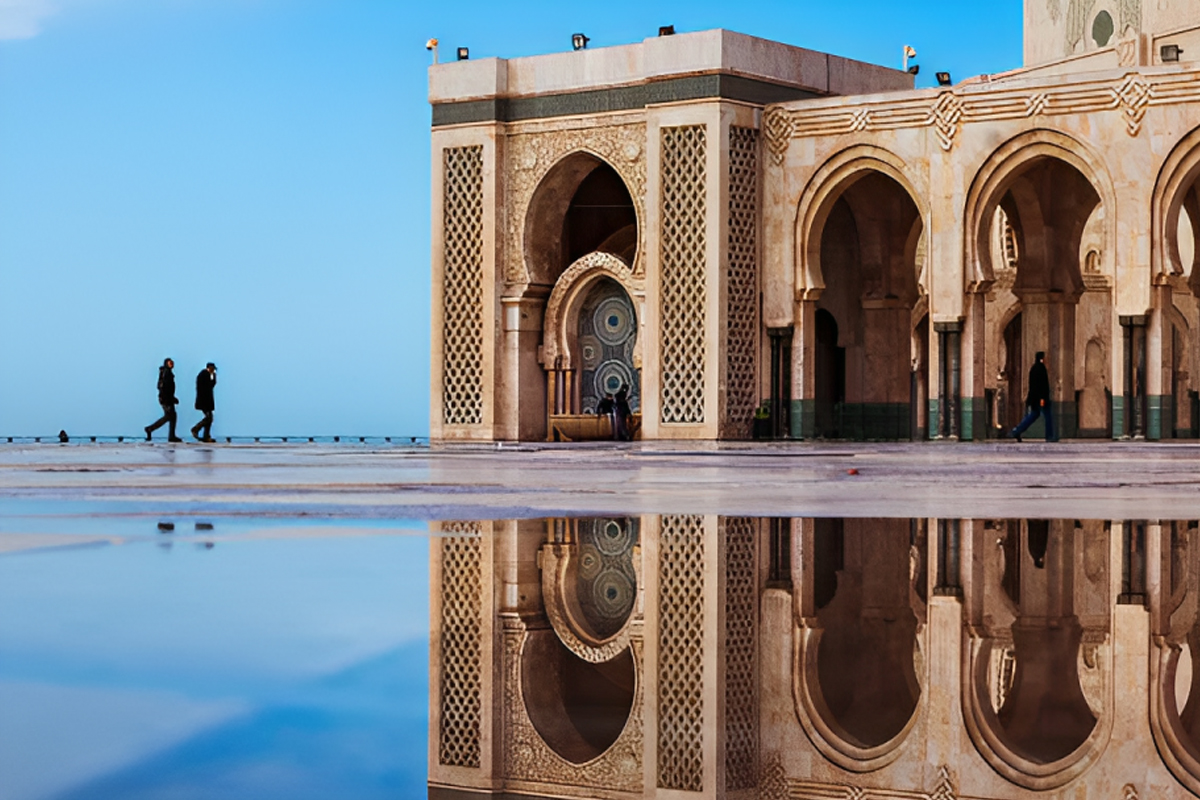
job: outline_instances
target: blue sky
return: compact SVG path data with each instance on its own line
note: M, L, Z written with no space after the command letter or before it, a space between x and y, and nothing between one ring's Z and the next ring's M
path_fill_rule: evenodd
M445 55L464 44L477 57L513 57L568 49L571 32L586 32L594 47L639 41L669 23L682 32L719 27L897 67L903 43L917 47L923 86L941 69L959 78L1020 66L1022 2L969 3L848 0L841 2L516 2L407 3L390 0L0 0L0 436L70 432L81 434L135 433L157 416L154 387L157 366L166 355L176 359L182 427L194 423L192 380L207 360L220 366L215 434L423 434L428 430L429 334L429 159L426 38L439 37Z

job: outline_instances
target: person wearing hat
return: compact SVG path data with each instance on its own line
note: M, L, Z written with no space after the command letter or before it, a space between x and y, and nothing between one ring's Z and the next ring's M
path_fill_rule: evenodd
M1055 435L1048 375L1044 362L1045 353L1040 351L1035 354L1035 364L1030 368L1026 401L1028 412L1018 426L1011 431L1010 436L1021 443L1021 436L1041 414L1045 420L1045 438L1047 442L1055 441Z
M179 442L183 441L176 435L176 424L177 418L175 406L179 402L175 395L175 381L173 373L174 361L170 358L166 358L159 370L159 375L157 385L159 403L163 411L163 416L153 424L144 428L147 441L151 441L153 432L165 424L169 425L168 442Z
M203 412L204 416L190 431L197 440L210 443L214 441L211 436L211 428L213 420L213 412L215 408L214 391L217 381L217 369L214 363L210 362L196 377L196 395L195 408ZM203 438L200 434L202 428L204 432Z

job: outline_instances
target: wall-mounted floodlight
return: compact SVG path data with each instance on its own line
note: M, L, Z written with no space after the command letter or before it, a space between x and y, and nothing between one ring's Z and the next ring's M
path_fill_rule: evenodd
M433 63L438 64L438 39L434 38L429 38L425 45L425 49L433 53Z
M938 72L935 74L938 86L948 86L952 85L951 73L947 72Z
M576 33L571 36L572 46L575 51L584 50L587 46L590 38L581 33Z
M661 37L666 36L670 36L675 34L675 29L674 25L669 25L665 26L660 26L658 30L658 36Z
M918 75L920 70L920 65L915 64L906 68L907 73L914 76Z
M1180 55L1184 52L1182 48L1175 44L1167 44L1160 47L1160 57L1162 62L1167 63L1180 61Z
M458 47L456 52L457 54L457 60L462 61L469 60L469 48L465 47Z

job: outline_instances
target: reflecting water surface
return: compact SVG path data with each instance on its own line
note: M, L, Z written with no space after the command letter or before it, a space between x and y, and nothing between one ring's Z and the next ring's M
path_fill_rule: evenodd
M1200 529L1194 520L768 518L684 515L401 523L175 517L166 531L153 514L58 514L24 505L0 518L0 798L281 798L526 796L531 797L791 797L1016 798L1037 791L1057 797L1192 797L1200 791Z

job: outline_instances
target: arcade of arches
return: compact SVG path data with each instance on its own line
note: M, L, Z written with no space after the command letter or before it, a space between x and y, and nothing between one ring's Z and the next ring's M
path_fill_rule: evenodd
M1180 520L765 518L688 515L437 523L433 549L430 797L450 797L467 790L493 796L645 798L692 793L706 797L936 797L1109 796L1113 786L1133 787L1124 796L1186 798L1200 792L1200 522Z
M1029 368L1045 352L1053 415L1060 438L1200 438L1200 71L1146 60L1147 48L1124 48L1120 27L1096 54L1121 60L1123 71L1082 68L1087 60L1058 63L1051 77L1038 66L956 86L914 91L910 76L847 62L844 84L813 87L783 67L805 51L718 31L711 70L722 79L696 97L670 94L689 69L642 75L633 61L604 49L567 57L594 64L596 72L565 71L553 95L497 89L491 112L451 78L507 68L512 76L537 74L537 59L435 67L433 73L435 171L432 437L436 440L571 440L612 437L613 417L594 413L604 397L625 388L634 435L646 439L728 439L981 440L1002 437L1025 415ZM629 46L684 55L708 33ZM755 72L774 89L742 93L738 76ZM770 68L754 54L769 51L780 57ZM672 102L644 100L661 89ZM1041 419L1027 436L1044 436Z

